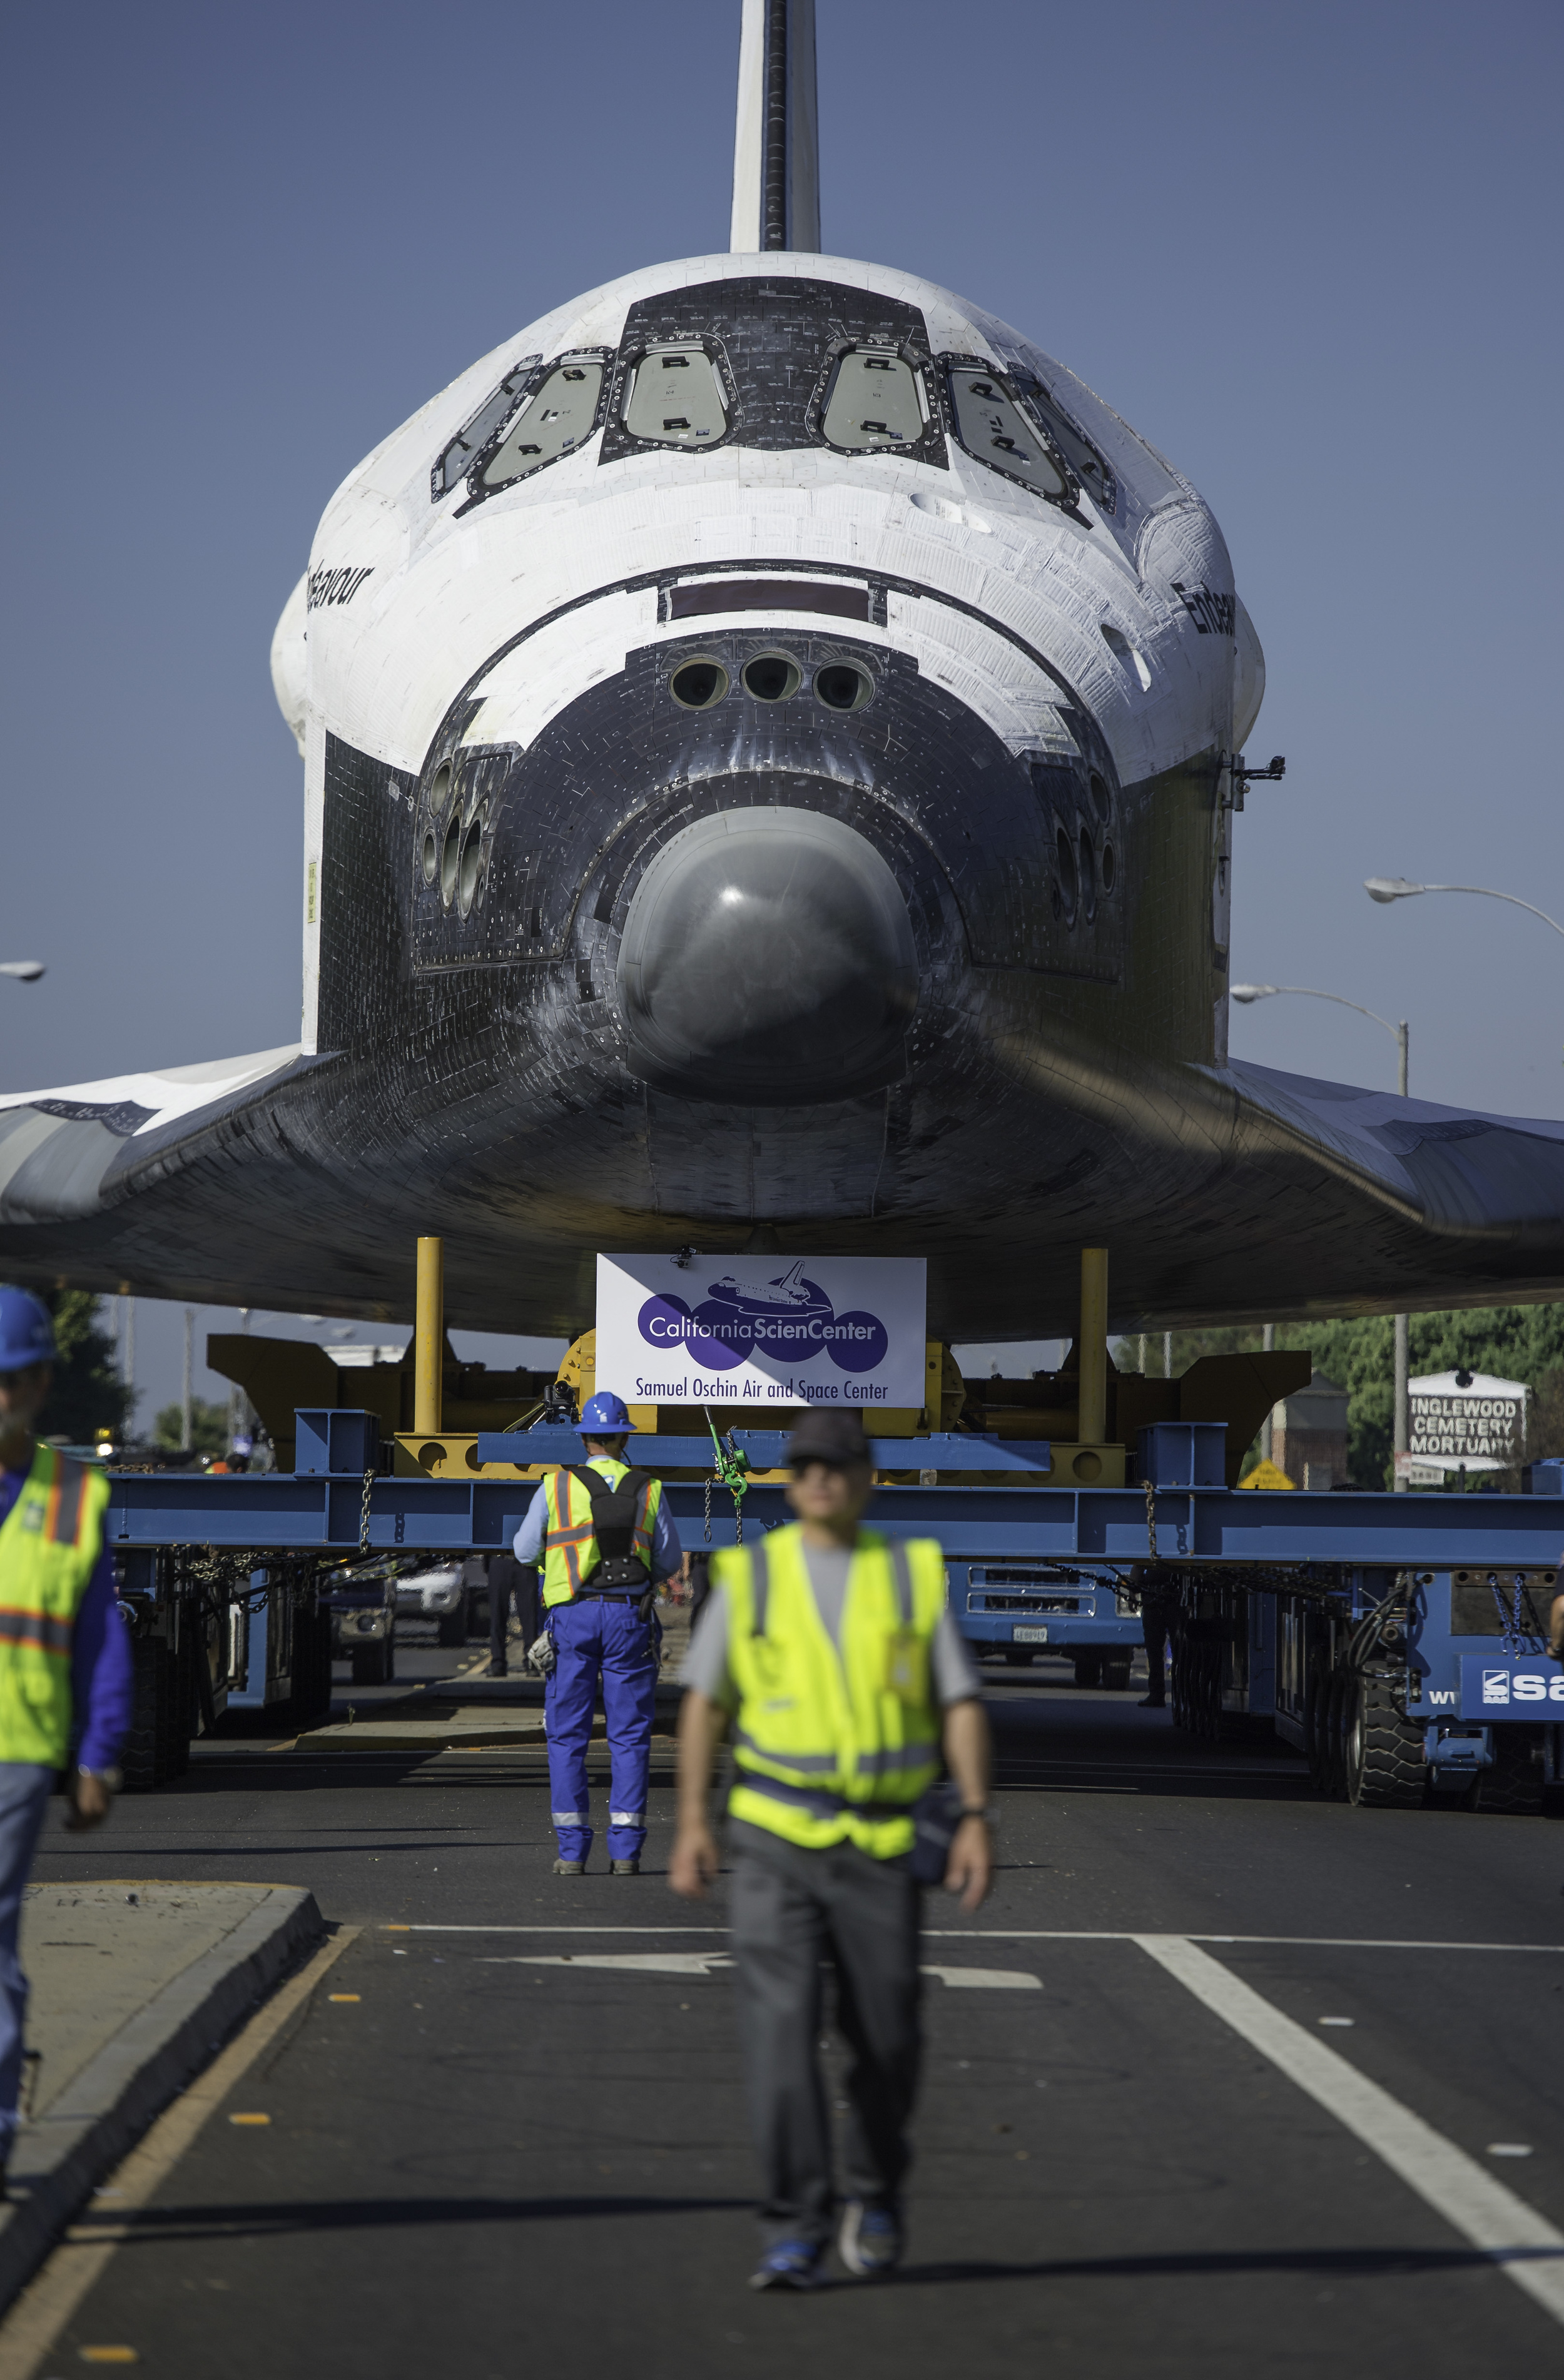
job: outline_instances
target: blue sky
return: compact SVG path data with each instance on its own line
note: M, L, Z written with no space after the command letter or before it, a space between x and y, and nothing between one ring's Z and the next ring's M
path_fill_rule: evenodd
M1412 1087L1426 1097L1513 1112L1564 1113L1564 940L1501 904L1441 897L1376 910L1360 889L1370 872L1490 884L1564 914L1557 752L1559 66L1564 18L1546 6L1123 5L1097 13L995 0L976 18L917 1L818 0L824 243L830 251L909 266L994 309L1074 368L1193 479L1217 510L1269 661L1269 691L1250 757L1288 754L1286 783L1255 789L1237 833L1234 975L1328 989L1411 1024ZM20 1088L267 1048L297 1034L301 769L269 688L269 637L330 492L370 446L479 355L552 304L635 266L726 245L738 0L561 10L530 0L112 6L91 1L13 19L4 141L7 566L2 589L8 865L0 886L0 956L45 959L41 986L0 985L0 1087ZM1315 1002L1278 1000L1234 1016L1234 1054L1348 1080L1393 1084L1394 1047L1376 1026Z

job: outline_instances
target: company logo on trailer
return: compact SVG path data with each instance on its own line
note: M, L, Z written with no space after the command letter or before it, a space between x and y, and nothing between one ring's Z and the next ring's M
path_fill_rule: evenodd
M1509 1704L1510 1697L1510 1674L1505 1669L1484 1669L1482 1683L1483 1700L1485 1704Z
M693 1307L675 1295L659 1294L649 1298L639 1309L637 1325L644 1342L662 1354L685 1353L709 1370L730 1370L752 1358L781 1359L800 1366L824 1356L839 1370L850 1374L868 1373L884 1361L890 1342L887 1328L879 1317L863 1309L835 1315L830 1297L819 1284L806 1278L801 1259L779 1276L725 1274L709 1283L703 1300Z

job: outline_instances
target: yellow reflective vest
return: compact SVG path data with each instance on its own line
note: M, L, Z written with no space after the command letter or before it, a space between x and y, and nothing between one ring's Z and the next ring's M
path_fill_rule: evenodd
M101 1552L103 1515L110 1494L105 1475L40 1443L28 1478L0 1529L0 1761L64 1767L68 1756L72 1724L71 1659L77 1614Z
M543 1482L548 1520L545 1548L543 1598L546 1607L573 1600L589 1583L600 1560L589 1494L569 1470L561 1469ZM649 1580L655 1524L662 1495L662 1482L653 1479L642 1498L631 1543L631 1553L644 1563ZM616 1487L632 1466L600 1456L588 1464Z
M805 1848L824 1848L847 1839L878 1859L900 1856L914 1847L913 1804L940 1774L941 1722L931 1677L931 1642L947 1601L943 1551L933 1539L889 1543L879 1532L861 1531L849 1569L838 1650L820 1616L808 1576L799 1525L769 1532L756 1547L721 1550L712 1560L712 1587L726 1596L728 1666L739 1696L730 1814Z

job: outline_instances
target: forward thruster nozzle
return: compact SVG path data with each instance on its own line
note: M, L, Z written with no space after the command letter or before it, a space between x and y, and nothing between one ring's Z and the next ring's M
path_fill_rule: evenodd
M887 862L863 835L831 817L795 808L765 807L725 811L689 825L657 855L630 904L622 943L619 978L636 1072L681 1097L754 1105L814 1104L881 1088L900 1072L904 1032L919 998L917 960L906 903Z

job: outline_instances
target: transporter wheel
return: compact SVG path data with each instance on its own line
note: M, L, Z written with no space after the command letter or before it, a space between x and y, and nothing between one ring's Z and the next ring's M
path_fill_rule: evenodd
M1103 1669L1102 1655L1098 1652L1089 1651L1076 1654L1073 1657L1075 1683L1077 1687L1095 1688L1101 1684Z
M1504 1723L1493 1728L1495 1753L1493 1766L1480 1771L1474 1782L1472 1807L1509 1815L1539 1815L1544 1808L1545 1786L1542 1729L1538 1726Z
M1109 1656L1103 1664L1102 1682L1107 1689L1116 1692L1125 1691L1129 1687L1133 1667L1132 1657Z
M300 1609L295 1613L293 1686L288 1706L292 1718L302 1722L318 1717L329 1709L332 1697L332 1616L330 1610Z
M132 1696L130 1724L122 1747L120 1762L125 1791L149 1791L164 1782L169 1772L169 1739L172 1695L171 1664L167 1644L162 1637L147 1635L132 1637Z
M1424 1801L1427 1777L1422 1728L1406 1718L1387 1682L1372 1678L1357 1678L1348 1702L1345 1743L1345 1781L1347 1800L1355 1807L1418 1807Z
M1348 1747L1358 1685L1357 1676L1343 1664L1338 1664L1332 1672L1328 1715L1329 1778L1328 1791L1332 1799L1346 1800L1348 1793Z
M1024 1648L1005 1647L1003 1651L1002 1658L1005 1665L1024 1667L1031 1666L1035 1658L1034 1652Z
M453 1612L439 1616L437 1622L437 1644L442 1647L460 1647L467 1643L467 1622L465 1600Z
M1323 1649L1316 1647L1310 1657L1305 1676L1302 1718L1303 1749L1314 1790L1322 1794L1328 1791L1325 1723L1330 1670Z
M366 1644L355 1644L350 1651L352 1682L355 1685L373 1685L392 1682L394 1675L392 1646L389 1639L381 1639Z

